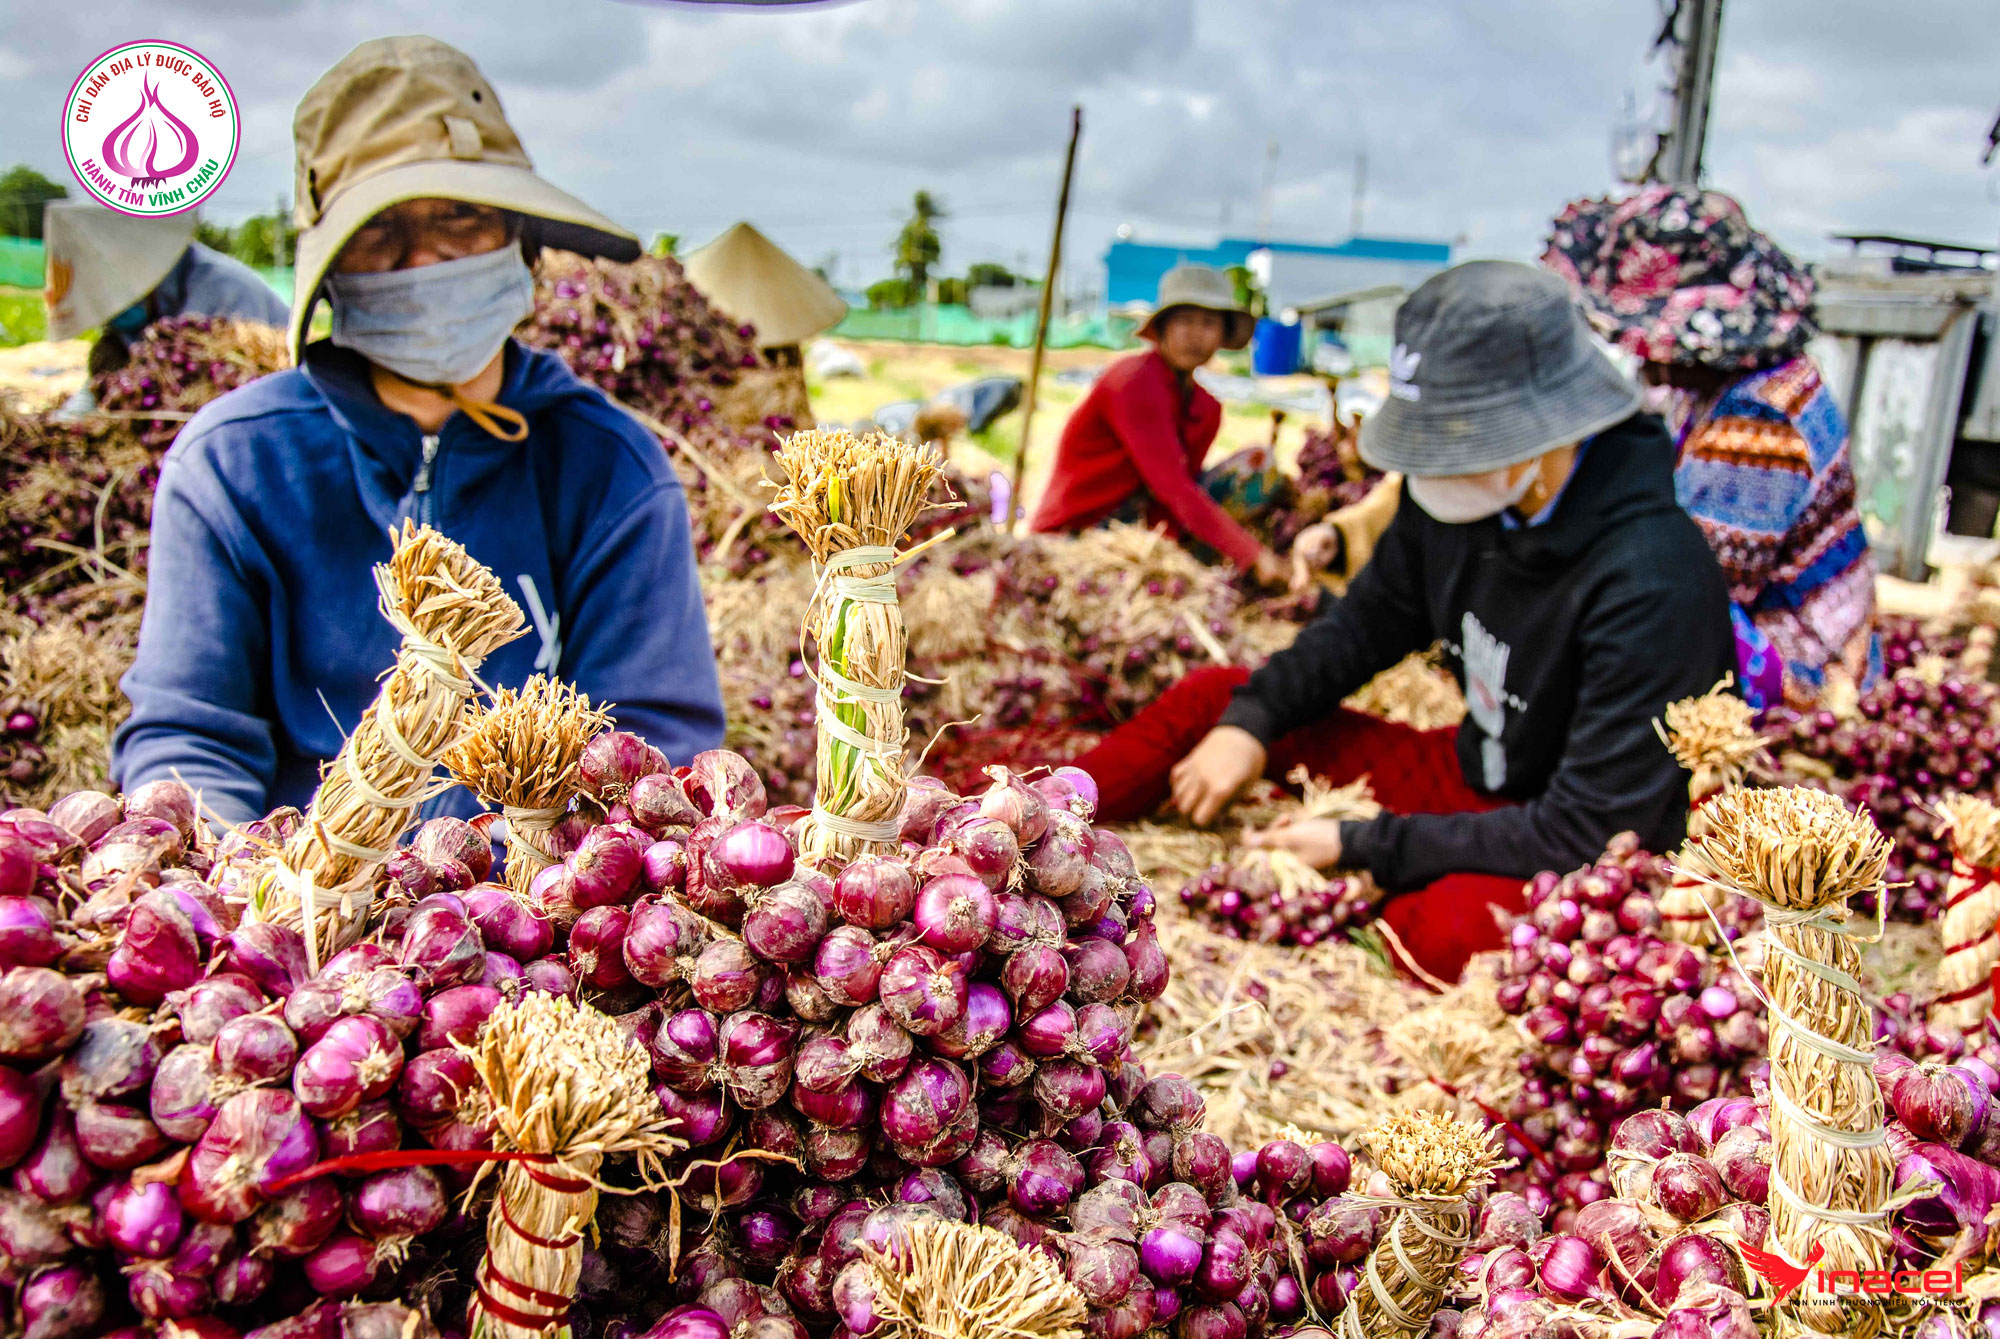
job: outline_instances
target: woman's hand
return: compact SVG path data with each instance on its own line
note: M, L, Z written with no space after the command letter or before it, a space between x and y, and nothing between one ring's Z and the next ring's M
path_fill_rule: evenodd
M1296 595L1310 589L1316 581L1319 573L1326 571L1340 555L1341 539L1338 531L1329 523L1323 521L1306 527L1295 539L1291 549L1291 592Z
M1266 548L1260 550L1251 573L1255 580L1264 587L1279 590L1287 589L1291 581L1291 566L1273 551Z
M1340 864L1343 853L1339 819L1315 818L1299 820L1283 820L1264 830L1246 834L1245 843L1252 847L1289 850L1315 869L1324 870L1334 868Z
M1172 801L1177 809L1197 826L1207 826L1244 785L1263 772L1267 759L1266 747L1253 735L1239 727L1226 725L1213 728L1187 756L1174 766L1170 775Z

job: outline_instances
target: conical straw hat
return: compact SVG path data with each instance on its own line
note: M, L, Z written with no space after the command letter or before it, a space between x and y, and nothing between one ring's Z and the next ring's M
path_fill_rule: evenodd
M164 217L137 217L88 202L64 199L48 202L44 210L46 277L44 298L48 313L48 338L64 341L100 324L147 296L168 274L187 249L195 231L196 215L191 211Z
M729 317L755 326L757 343L766 348L799 343L839 322L849 308L825 280L806 268L747 222L739 222L713 241L684 258L684 267L689 280Z

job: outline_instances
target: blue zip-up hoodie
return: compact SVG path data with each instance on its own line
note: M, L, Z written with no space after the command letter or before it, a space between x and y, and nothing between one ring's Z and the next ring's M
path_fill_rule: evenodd
M678 764L722 741L722 708L682 488L661 446L633 419L553 356L508 342L500 402L523 413L530 427L525 441L501 442L456 412L431 442L412 420L379 402L360 357L322 340L308 348L303 366L263 378L211 402L186 426L165 458L154 504L148 595L135 663L122 682L134 709L114 740L113 777L124 788L179 775L220 819L243 822L286 804L302 807L393 663L400 639L377 612L372 567L390 556L389 532L407 517L436 527L494 572L530 617L530 632L492 654L479 671L489 686L518 686L539 670L570 681ZM478 813L478 799L458 787L426 804L424 815Z

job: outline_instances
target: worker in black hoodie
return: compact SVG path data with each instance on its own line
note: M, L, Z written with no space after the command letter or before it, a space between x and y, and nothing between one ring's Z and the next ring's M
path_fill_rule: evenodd
M1405 496L1371 560L1341 599L1258 671L1197 670L1078 763L1100 783L1100 818L1139 818L1165 799L1204 826L1256 775L1286 776L1296 764L1338 783L1367 773L1386 812L1370 821L1299 820L1250 835L1251 844L1291 850L1320 868L1366 869L1391 897L1382 914L1421 968L1455 978L1472 952L1503 943L1494 910L1520 910L1522 882L1540 870L1566 871L1590 862L1619 831L1634 830L1651 850L1669 850L1683 838L1687 786L1651 724L1671 701L1708 690L1734 667L1725 581L1700 531L1674 501L1674 447L1659 418L1639 413L1640 391L1595 348L1560 282L1524 264L1474 261L1430 279L1399 310L1388 402L1364 427L1360 453L1372 466L1405 474ZM1423 732L1365 717L1339 705L1379 672L1436 642L1465 693L1468 716L1456 730Z

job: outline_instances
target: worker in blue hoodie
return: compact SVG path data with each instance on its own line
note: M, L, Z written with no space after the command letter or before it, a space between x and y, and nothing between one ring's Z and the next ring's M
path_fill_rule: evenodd
M393 662L399 637L377 613L372 567L390 556L390 529L408 518L437 528L498 575L531 618L533 632L492 654L480 671L489 686L518 685L539 671L571 682L679 764L722 741L723 716L683 492L658 441L553 355L524 349L509 334L533 306L528 258L541 244L626 261L639 254L632 235L536 175L492 88L466 55L429 37L371 40L347 55L304 96L295 118L299 247L290 341L298 365L211 402L186 426L165 459L155 502L148 597L136 661L123 683L133 710L115 738L113 776L125 788L176 775L197 789L214 818L241 822L281 805L304 805ZM458 788L431 800L424 814L478 812L476 797ZM331 303L331 338L304 345L320 298Z

